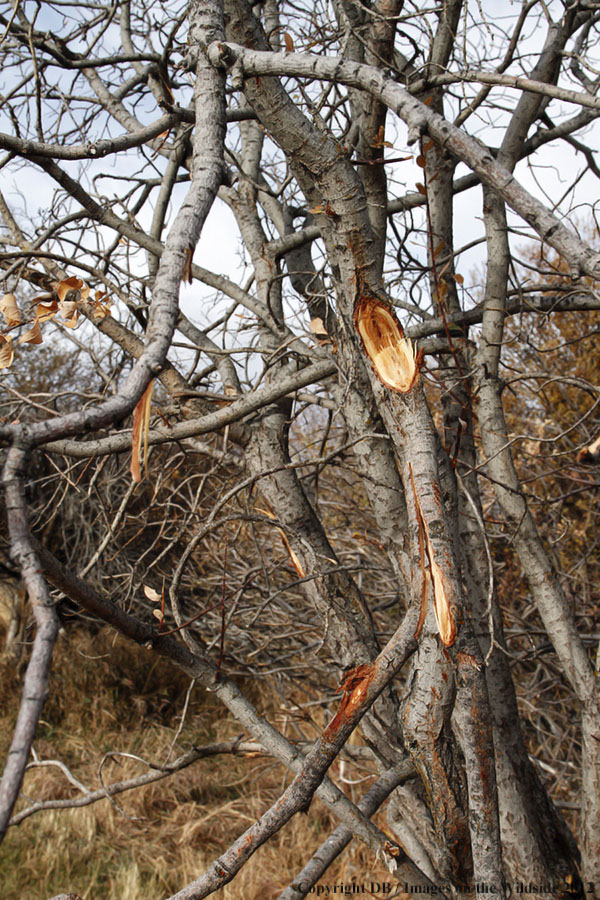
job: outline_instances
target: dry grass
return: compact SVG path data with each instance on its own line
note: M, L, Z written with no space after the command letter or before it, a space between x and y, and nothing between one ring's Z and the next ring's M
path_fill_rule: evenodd
M86 900L158 900L171 894L194 878L278 797L286 778L283 768L265 757L246 758L226 756L202 760L171 778L119 796L124 815L106 799L83 809L42 811L10 830L0 850L1 900L43 900L65 889L77 892ZM165 760L179 721L188 684L185 677L145 651L128 645L106 630L94 635L75 631L58 643L50 696L35 745L39 758L61 759L78 779L92 789L98 788L97 768L104 753L111 750L138 754L151 761ZM236 879L219 894L225 899L268 900L277 896L336 824L317 800L306 815L297 815L279 835L255 855ZM211 694L195 690L177 751L235 736L240 730ZM327 883L385 877L385 873L360 846L351 845L326 875ZM23 791L31 799L74 796L77 792L56 768L37 768L27 773ZM20 692L19 680L8 668L0 673L0 753L6 752ZM103 772L108 783L146 770L137 762L123 759L120 765L109 762ZM276 719L278 710L276 697L261 696L260 708ZM371 781L361 784L360 796Z

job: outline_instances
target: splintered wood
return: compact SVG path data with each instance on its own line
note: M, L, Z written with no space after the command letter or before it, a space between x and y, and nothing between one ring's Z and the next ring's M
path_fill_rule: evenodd
M409 468L419 528L421 557L421 565L426 585L429 579L433 587L434 603L434 612L439 635L444 646L451 647L456 638L457 630L451 607L450 594L451 590L446 583L446 577L434 557L434 552L427 524L416 488L412 467L409 462ZM420 631L425 614L425 604L427 591L424 590L423 606L419 622L418 631Z
M134 409L132 433L132 457L130 471L134 482L139 483L143 480L140 465L140 452L143 447L143 459L144 471L147 472L148 441L151 407L151 400L154 380L151 380Z
M420 355L410 340L405 338L403 330L391 309L382 302L372 297L361 297L355 308L354 315L355 326L360 336L366 353L371 361L373 369L379 379L386 387L401 393L408 393L418 381L420 362Z

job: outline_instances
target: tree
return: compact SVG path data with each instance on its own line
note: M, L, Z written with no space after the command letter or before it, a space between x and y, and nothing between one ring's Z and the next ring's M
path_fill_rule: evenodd
M1 427L9 550L26 586L37 628L24 679L21 707L0 785L0 835L7 833L44 703L59 624L54 588L82 610L173 662L217 695L253 739L294 773L278 800L176 898L203 898L234 878L258 848L317 797L332 809L342 825L281 896L304 896L351 837L363 841L399 882L420 891L508 896L510 885L526 881L531 896L594 897L600 883L600 707L590 643L594 606L584 601L531 497L515 441L514 383L539 381L538 357L528 352L528 329L504 328L512 317L565 329L583 341L595 322L600 255L577 231L578 186L598 177L590 131L600 111L593 53L598 18L596 3L527 2L499 13L496 4L448 0L431 10L393 0L303 3L196 0L184 3L3 4L3 169L23 187L23 175L41 185L43 209L28 211L12 187L0 200L3 223L4 317L0 360L10 398ZM524 735L505 630L515 599L503 591L507 561L521 576L536 610L535 632L550 647L558 681L576 704L580 805L574 836L553 803ZM284 624L264 657L282 665L286 637L294 657L315 656L315 681L324 693L339 684L334 714L311 746L298 747L267 721L230 676L233 663L253 672L243 650L246 627L262 629L267 605ZM528 439L547 441L590 486L590 461L576 456L596 435L597 365L576 376L561 371L552 390L564 392L558 428L542 402L530 402ZM246 272L236 281L192 262L201 233L216 204L226 204L236 221ZM379 777L367 795L355 805L326 775L359 723ZM75 347L84 376L37 399L29 377L14 385L25 359L16 334L44 373L50 345ZM49 471L64 487L58 514L80 543L80 554L52 539L43 477ZM214 603L204 608L201 550L221 529L218 566L211 569ZM327 507L321 488L333 462L349 467L351 478L336 488L347 509ZM94 542L89 510L79 480L103 492L104 539ZM458 268L473 241L486 261L480 296ZM575 173L558 202L538 172L554 161ZM525 235L541 246L538 270L523 284L518 253ZM129 575L107 590L102 574L132 540ZM454 246L466 191L476 220L466 248ZM380 577L397 601L391 613L371 595ZM121 529L126 511L136 508L144 526L128 539ZM571 275L544 278L549 247ZM206 287L200 315L187 300L187 284ZM387 835L369 819L389 796ZM351 524L368 520L372 534L363 542ZM123 454L132 450L132 483L123 477ZM415 189L402 190L402 177L420 171Z

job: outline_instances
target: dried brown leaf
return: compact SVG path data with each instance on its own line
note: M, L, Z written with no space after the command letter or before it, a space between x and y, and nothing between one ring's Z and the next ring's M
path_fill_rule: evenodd
M36 318L32 327L23 333L20 337L18 341L19 344L26 343L35 344L39 344L43 343L43 337L42 337L39 319Z
M283 35L286 51L292 53L294 52L294 43L292 37L286 31Z
M15 326L21 323L21 314L17 304L16 298L13 293L6 293L0 300L0 312L2 312L8 326L11 327Z
M72 276L59 282L56 287L56 291L59 301L63 301L70 291L77 290L81 290L84 286L83 280L75 276Z
M59 303L55 300L37 302L36 313L36 320L41 323L54 317L59 312Z
M144 594L151 602L156 603L161 603L163 598L157 591L146 585L143 585Z
M324 324L322 318L318 317L311 319L309 327L312 332L316 334L327 334L327 332Z
M0 369L8 368L12 364L14 357L14 347L12 339L9 335L0 335Z
M77 308L77 300L73 301L61 301L60 306L61 318L64 320L63 323L67 328L74 328L77 326L79 317L79 312Z
M92 320L98 320L102 319L111 315L111 312L109 306L100 302L96 300L92 305Z
M314 333L320 346L324 346L331 343L331 341L328 335L323 321L319 316L310 321L309 326L310 330Z
M79 316L78 310L74 317L63 321L62 324L66 327L72 329L76 328L78 324Z

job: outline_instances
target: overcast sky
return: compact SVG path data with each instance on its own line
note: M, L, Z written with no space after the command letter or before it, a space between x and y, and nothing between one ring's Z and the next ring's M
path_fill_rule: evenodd
M550 206L560 201L559 211L575 210L581 221L591 219L598 192L597 179L589 172L582 174L586 167L586 158L564 142L555 142L537 152L535 169L527 161L517 165L516 176L529 191ZM243 281L245 273L237 228L233 216L222 201L217 201L209 216L195 254L195 262L217 273L224 274L237 281ZM26 226L29 218L34 219L50 204L53 188L48 178L32 163L16 172L10 166L1 170L0 181L4 194L15 206L19 220ZM499 29L508 27L521 6L508 0L483 0L482 4L471 8L476 15L480 8L491 18L488 30L469 30L469 18L463 19L457 41L479 55L482 64L492 70L496 63L496 48L501 46ZM457 249L482 236L481 207L481 188L475 188L457 197L455 203L455 245ZM111 199L117 197L127 184L114 176L125 176L128 163L109 157L100 161L84 164L88 175L104 173L95 183L97 189ZM492 120L473 116L468 122L468 130L493 146L499 145L508 114L499 110ZM215 293L197 282L182 291L182 300L185 311L200 322L210 314L208 298ZM393 197L415 189L415 184L422 179L422 170L410 159L388 169L393 182ZM546 30L541 25L526 31L522 46L524 58L509 71L526 71L543 45ZM385 151L388 156L408 156L416 150L407 146L406 127L390 112L387 138L394 144ZM477 246L461 254L456 267L466 279L465 288L468 292L473 281L472 275L483 258L483 249ZM548 110L555 122L579 112L576 106L553 101ZM505 88L493 88L491 97L509 109L514 103L519 92ZM594 151L598 149L597 126L592 126L576 136ZM43 3L38 26L59 27L55 16ZM0 129L13 132L12 125L7 115L0 110ZM2 91L6 92L14 73L2 73L0 77ZM181 201L187 186L180 185L173 196L175 205ZM147 226L151 213L149 209L137 218L141 227ZM65 163L64 168L76 175L80 164ZM551 2L549 8L556 16L563 5L557 2ZM485 38L485 46L472 47L474 37L481 39ZM146 111L147 121L158 114L155 107ZM515 216L511 216L511 224L519 228L523 223ZM164 167L164 160L157 158L155 162L158 171ZM114 134L120 133L120 126L113 123L110 130ZM112 40L118 45L118 29L113 29ZM467 172L465 166L458 166L457 177ZM139 165L132 153L131 172ZM464 89L471 93L478 89L470 85ZM567 86L582 89L577 83Z

